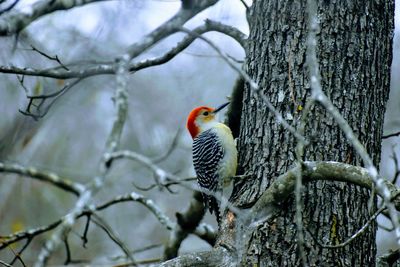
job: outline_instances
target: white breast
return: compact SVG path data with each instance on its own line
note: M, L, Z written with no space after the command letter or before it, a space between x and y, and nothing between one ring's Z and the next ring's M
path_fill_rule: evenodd
M226 125L221 123L217 123L212 129L217 133L220 138L222 147L224 148L224 155L221 166L219 170L220 177L230 178L236 174L237 164L237 151L235 143L232 134L231 130ZM227 181L224 181L224 185Z

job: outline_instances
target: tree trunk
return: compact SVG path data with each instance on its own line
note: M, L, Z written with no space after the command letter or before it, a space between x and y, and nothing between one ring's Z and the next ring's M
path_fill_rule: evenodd
M377 165L380 161L381 137L386 103L389 91L394 13L394 2L385 0L367 1L339 1L319 0L318 5L320 28L318 39L318 54L323 89L348 122ZM246 71L261 87L263 92L289 123L296 126L302 115L302 109L310 96L310 87L306 65L307 21L306 1L287 1L265 0L255 1L249 12L250 35L247 54ZM374 210L368 210L370 191L349 184L320 181L304 185L303 203L303 218L307 266L374 266L376 253L375 237L376 225L372 224L364 234L352 243L340 249L324 249L315 242L334 245L345 241L367 221ZM233 199L242 207L251 205L279 174L283 173L294 164L296 139L276 121L275 117L265 106L262 99L246 87L244 94L239 146L239 172L255 174L255 179L242 181L235 184ZM245 266L296 266L300 264L296 231L294 198L287 200L287 207L272 221L268 221L253 233L243 264ZM338 161L358 165L362 163L333 119L319 106L315 106L308 117L305 137L313 142L306 148L304 160Z

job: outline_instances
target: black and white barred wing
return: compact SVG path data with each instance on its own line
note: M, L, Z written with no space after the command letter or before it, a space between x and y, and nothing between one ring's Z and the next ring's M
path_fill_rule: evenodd
M206 131L205 131L195 138L193 144L193 159L195 171L197 175L198 183L200 187L213 193L217 193L220 178L218 172L219 165L224 155L224 150L216 134L211 129ZM215 197L202 191L204 200L205 207L209 209L212 214L214 211L219 222L219 211L218 202Z

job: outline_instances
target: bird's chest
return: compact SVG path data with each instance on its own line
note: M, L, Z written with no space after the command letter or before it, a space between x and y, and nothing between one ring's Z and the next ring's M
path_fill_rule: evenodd
M224 153L223 157L219 166L219 170L218 170L222 178L223 177L231 177L235 175L236 174L237 162L237 150L231 133L229 128L225 127L228 129L222 128L217 128L216 130L218 131L218 135L221 136L220 141L222 148L223 146Z

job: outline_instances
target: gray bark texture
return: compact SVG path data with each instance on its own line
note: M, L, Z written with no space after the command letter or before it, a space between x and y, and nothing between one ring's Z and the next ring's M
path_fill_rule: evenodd
M317 36L318 55L323 89L348 122L377 165L380 161L381 140L386 102L388 98L392 55L392 39L394 23L394 1L383 0L369 1L356 0L348 1L318 0L320 30ZM296 126L302 115L302 109L310 96L310 87L306 62L307 36L307 14L306 1L272 0L255 1L248 14L250 33L247 49L246 71L260 86L265 94L288 122ZM368 210L370 191L347 183L320 181L304 185L303 202L303 218L307 266L375 266L376 250L375 238L376 224L371 225L363 235L346 247L338 249L321 248L318 243L333 245L343 242L365 224L374 210ZM288 170L296 160L295 151L296 139L277 122L273 114L268 111L260 97L247 87L244 92L239 144L239 174L254 174L254 178L236 182L232 199L239 207L250 207L277 176ZM295 205L293 196L286 203L278 216L259 227L252 235L242 265L247 266L300 266L295 219ZM312 142L306 149L304 160L337 161L362 166L362 162L348 143L345 136L321 106L314 106L308 117L305 137Z

